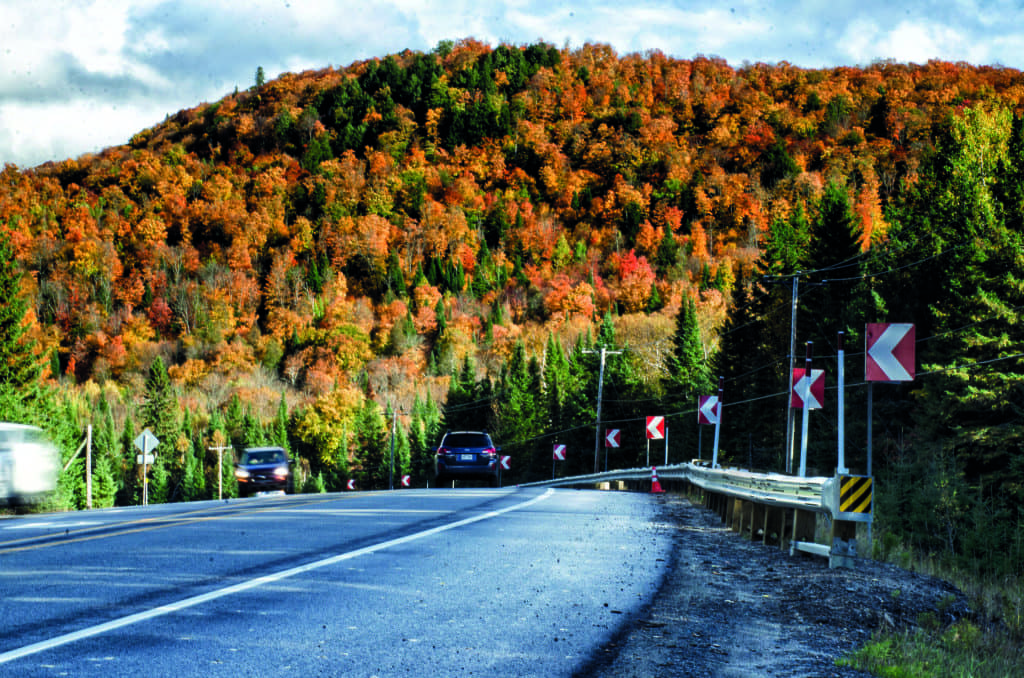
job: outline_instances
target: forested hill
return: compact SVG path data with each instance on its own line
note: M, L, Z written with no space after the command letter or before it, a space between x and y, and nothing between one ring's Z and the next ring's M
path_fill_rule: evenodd
M353 470L375 476L365 430L385 429L382 407L398 407L414 474L427 475L428 457L417 467L416 456L443 423L459 423L461 412L523 446L516 472L527 478L551 472L548 434L593 422L594 358L580 350L600 344L628 349L610 368L609 416L627 421L655 407L676 416L680 442L697 437L692 399L723 374L736 407L723 441L726 455L762 467L780 466L792 273L801 272L800 336L834 357L835 331L846 330L854 346L867 320L917 322L922 372L939 375L877 395L897 416L879 435L895 441L894 429L915 431L923 454L943 448L969 481L987 478L1020 445L1020 417L998 403L995 381L1019 396L1019 329L1011 331L1020 304L1021 126L1024 80L1018 70L937 62L805 70L786 63L731 66L717 58L672 59L657 51L620 56L607 46L490 45L468 40L265 81L260 68L250 88L175 114L120 147L24 171L8 165L0 182L0 218L21 271L30 335L44 361L44 377L91 403L113 401L116 426L141 424L156 362L179 403L172 429L186 441L249 416L249 435L239 423L225 433L237 444L277 429L331 485ZM817 467L828 470L835 424L819 423ZM544 402L521 408L509 394L518 380ZM568 432L583 449L592 444L593 428ZM580 395L571 409L557 392L571 382ZM953 369L967 363L991 365L985 373ZM566 470L586 470L592 461L581 455ZM443 420L423 412L447 403ZM638 442L620 463L637 461Z

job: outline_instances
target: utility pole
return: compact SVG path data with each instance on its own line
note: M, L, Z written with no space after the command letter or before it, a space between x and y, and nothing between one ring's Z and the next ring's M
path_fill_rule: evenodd
M599 472L599 454L601 435L601 413L604 371L605 367L606 355L617 355L622 353L622 350L612 351L607 350L605 347L601 347L600 351L587 350L583 350L583 353L591 354L596 353L600 354L599 386L597 397L595 439L595 456L594 473ZM607 470L607 452L605 465Z
M87 509L93 509L92 464L92 427L90 423L87 427L86 448L86 491Z
M227 450L231 450L233 446L227 445L217 445L208 447L208 450L218 452L218 500L223 499L223 452Z
M397 407L393 409L393 418L391 434L390 459L389 468L389 490L393 490L394 462L395 441L397 422L398 409Z
M790 397L789 392L792 388L792 378L794 367L795 344L798 300L798 288L799 272L793 276L792 285L791 326L789 356L789 366L786 378L787 389L786 406L786 446L785 450L786 460L786 473L793 474L794 440L794 429L795 425L793 409L790 405Z

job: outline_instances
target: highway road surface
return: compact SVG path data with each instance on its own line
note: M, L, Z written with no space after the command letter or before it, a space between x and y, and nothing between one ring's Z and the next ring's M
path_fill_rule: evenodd
M310 495L275 495L233 500L0 518L0 675L89 677L294 676L569 676L585 672L590 660L651 602L665 574L672 547L673 528L662 520L656 495L572 490L463 488Z

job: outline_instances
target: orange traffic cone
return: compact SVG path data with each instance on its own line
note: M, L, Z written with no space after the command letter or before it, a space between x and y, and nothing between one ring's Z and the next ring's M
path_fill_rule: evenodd
M664 491L661 486L660 482L657 475L656 467L652 467L652 482L651 493L663 493Z

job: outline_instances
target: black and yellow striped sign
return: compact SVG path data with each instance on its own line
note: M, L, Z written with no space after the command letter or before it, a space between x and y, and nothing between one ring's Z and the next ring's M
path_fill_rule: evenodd
M841 476L840 485L839 509L841 513L872 514L872 493L873 489L872 476Z

